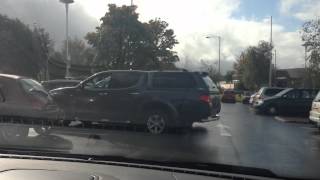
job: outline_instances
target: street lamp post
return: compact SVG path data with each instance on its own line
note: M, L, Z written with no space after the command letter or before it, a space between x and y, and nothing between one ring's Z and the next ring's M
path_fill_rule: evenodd
M218 64L218 71L220 76L221 70L221 36L212 35L210 36L205 37L208 39L213 38L217 38L218 40L218 47L219 45L218 50L219 57Z
M60 2L65 4L66 14L66 61L67 59L66 66L66 71L65 78L69 78L70 76L70 71L71 61L69 53L69 19L68 15L69 5L70 4L74 2L73 0L60 0Z

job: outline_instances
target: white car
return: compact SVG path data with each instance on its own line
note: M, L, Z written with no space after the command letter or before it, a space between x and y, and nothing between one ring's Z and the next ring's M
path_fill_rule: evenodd
M312 107L310 113L309 118L312 122L316 123L319 128L320 128L320 91L314 100L312 104Z

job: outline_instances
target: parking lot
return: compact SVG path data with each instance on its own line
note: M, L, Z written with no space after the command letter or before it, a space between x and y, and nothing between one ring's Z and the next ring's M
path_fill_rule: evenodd
M304 176L319 177L320 157L320 135L319 130L312 125L304 122L284 122L280 120L291 118L256 115L249 106L238 103L236 104L228 104L222 104L221 120L202 124L194 124L193 128L190 132L178 133L168 133L160 135L151 135L146 132L129 130L77 129L56 129L52 135L46 136L38 136L34 131L30 131L27 145L31 143L36 147L39 143L43 148L45 144L48 149L57 148L64 151L77 154L118 155L133 158L156 159L160 159L164 161L190 161L219 163L262 168L268 169L279 175L290 176Z

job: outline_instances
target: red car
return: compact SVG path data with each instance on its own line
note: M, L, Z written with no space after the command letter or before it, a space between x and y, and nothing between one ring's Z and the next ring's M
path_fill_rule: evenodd
M236 93L232 90L225 90L223 93L222 98L222 102L236 103L236 96L235 98Z

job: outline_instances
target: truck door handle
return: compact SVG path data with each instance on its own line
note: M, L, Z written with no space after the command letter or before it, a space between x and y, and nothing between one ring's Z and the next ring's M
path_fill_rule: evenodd
M99 95L104 96L108 95L108 93L106 92L102 92L104 93L99 93Z

